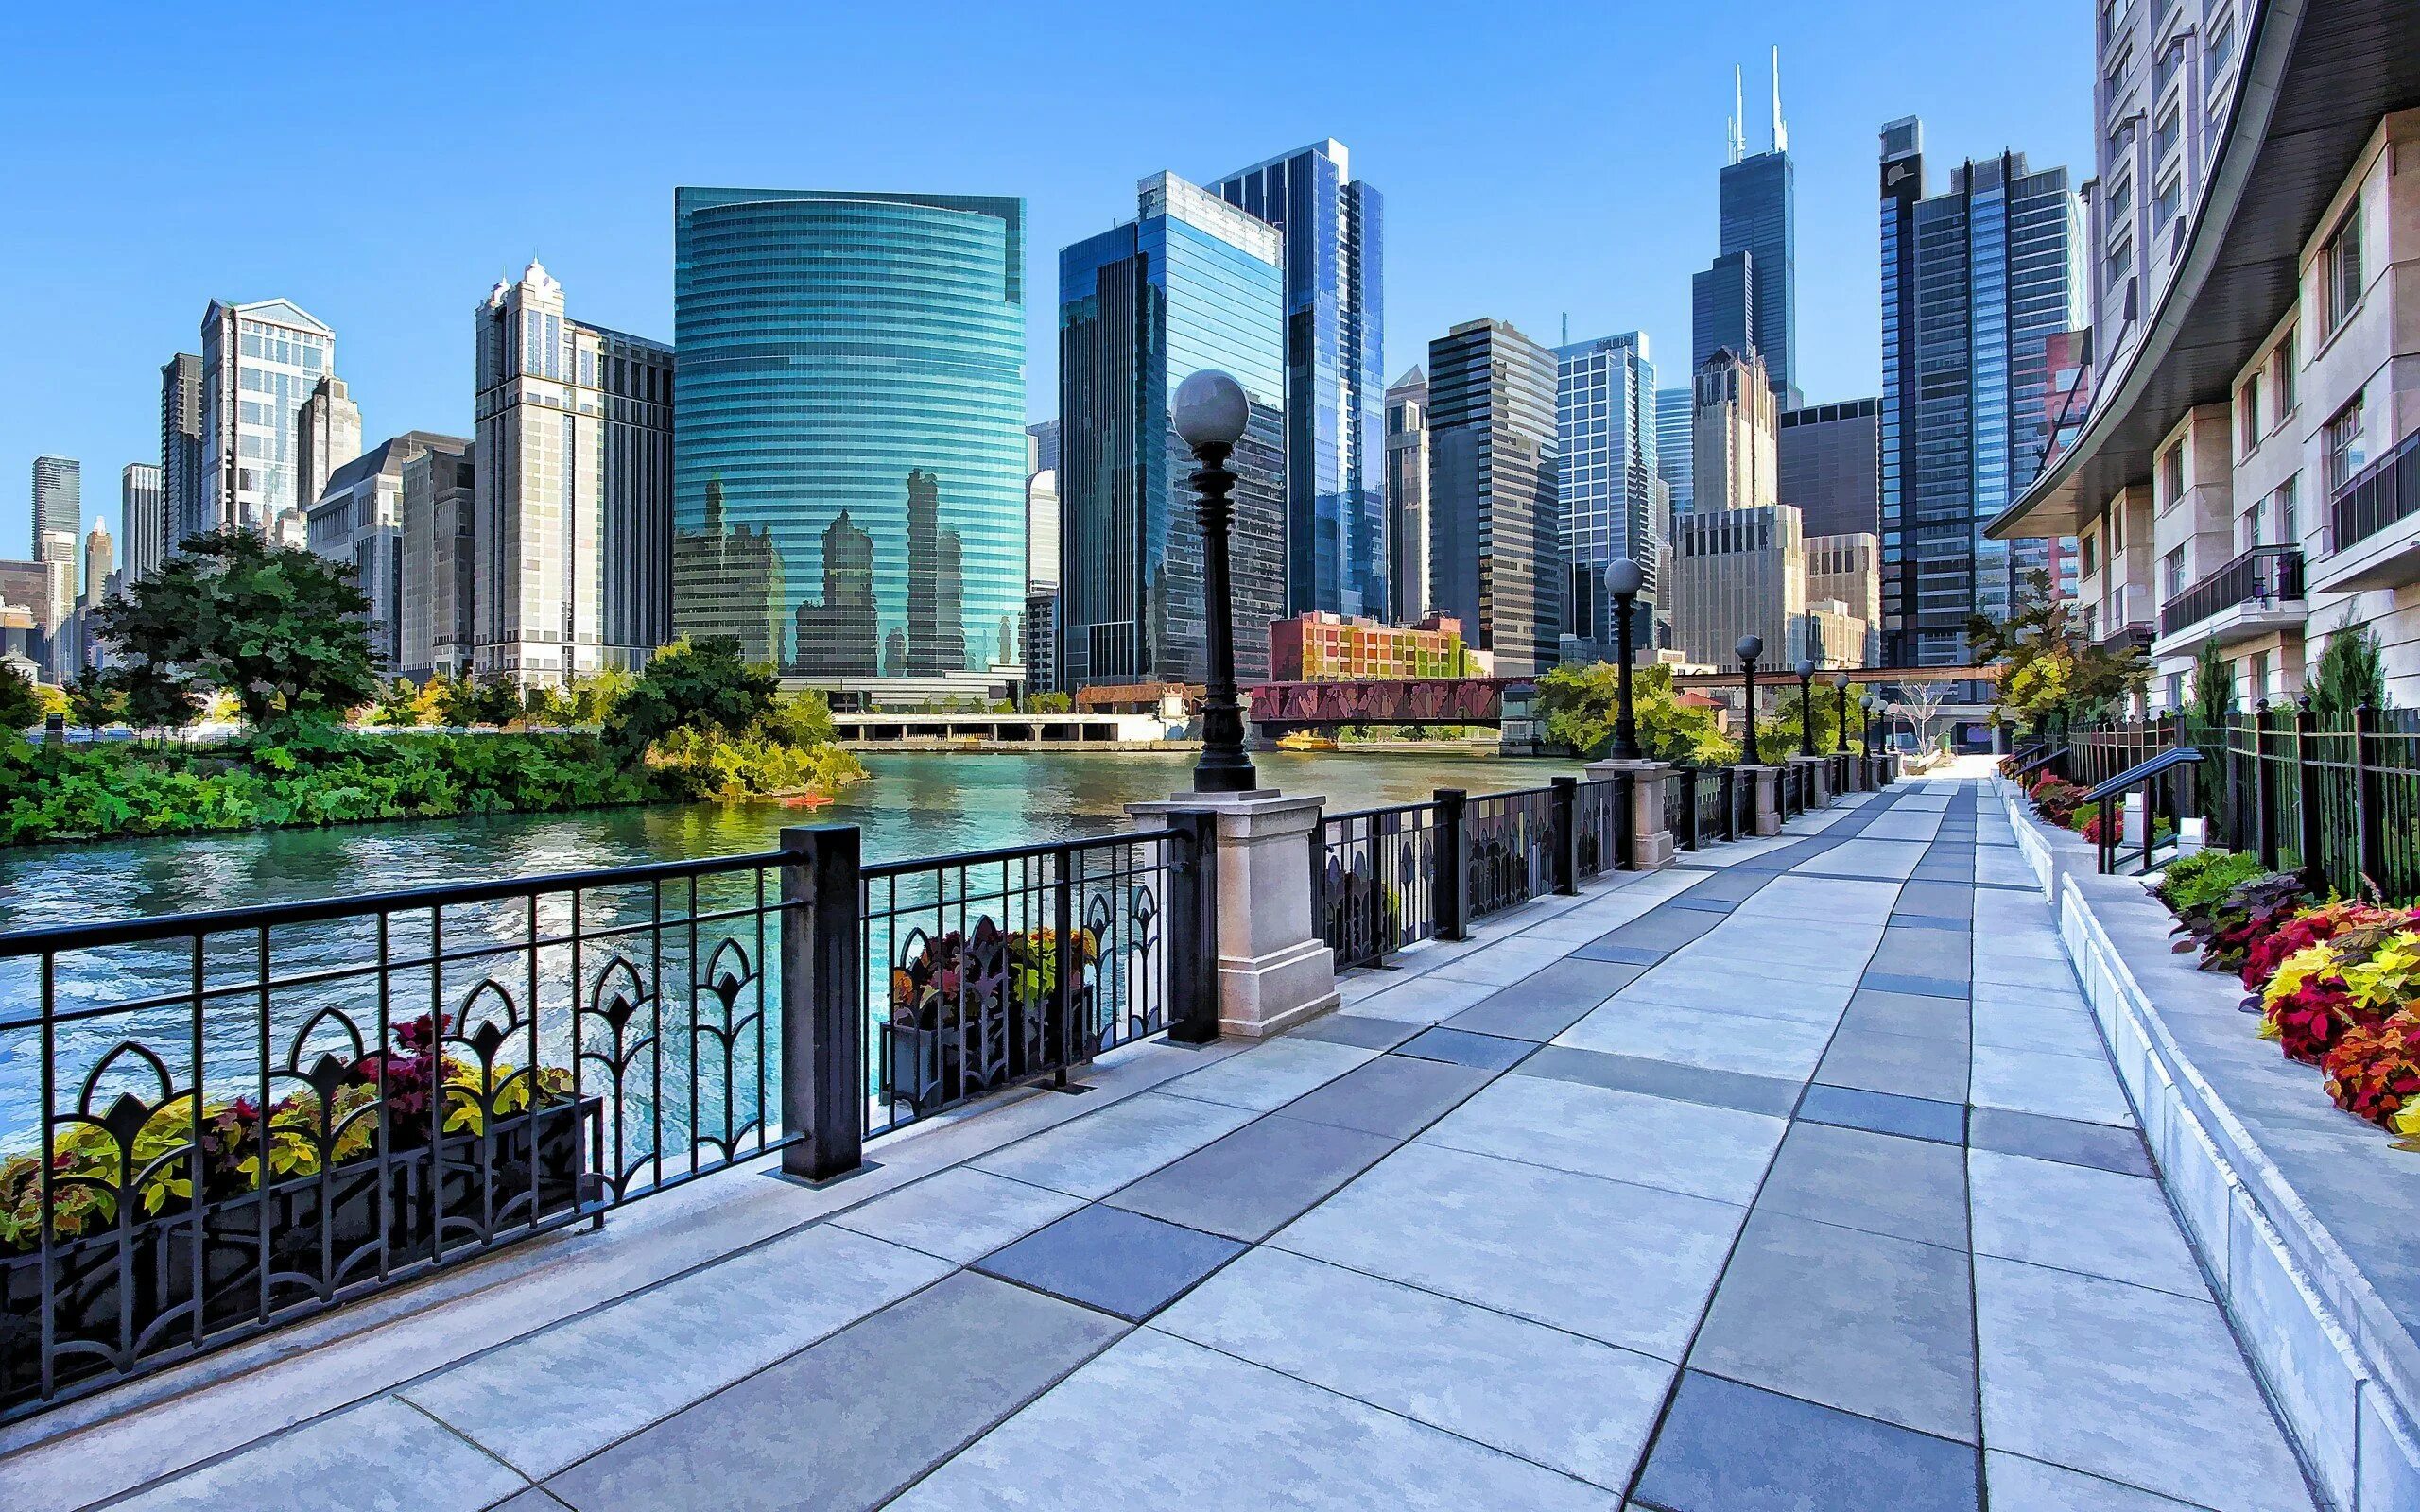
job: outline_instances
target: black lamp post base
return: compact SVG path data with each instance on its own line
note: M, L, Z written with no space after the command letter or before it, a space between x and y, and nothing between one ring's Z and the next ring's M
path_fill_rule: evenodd
M1256 771L1249 758L1241 754L1206 749L1193 770L1192 790L1199 793L1236 794L1259 791Z

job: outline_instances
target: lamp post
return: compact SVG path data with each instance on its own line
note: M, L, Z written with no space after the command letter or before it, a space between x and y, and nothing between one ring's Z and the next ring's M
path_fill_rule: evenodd
M1760 637L1752 634L1740 638L1735 648L1743 664L1745 690L1744 723L1744 756L1747 765L1759 765L1755 732L1755 662L1763 648Z
M1617 716L1611 752L1613 760L1639 760L1642 755L1637 737L1633 693L1632 639L1635 597L1643 584L1643 572L1637 561L1624 557L1607 563L1603 573L1604 583L1614 601L1617 645Z
M1862 730L1865 754L1870 763L1874 756L1873 729L1874 719L1881 705L1881 699L1869 691L1860 701L1864 715Z
M1180 384L1171 405L1173 424L1200 465L1188 479L1198 495L1198 515L1203 548L1204 615L1207 637L1202 752L1194 769L1193 787L1197 793L1241 793L1256 789L1256 774L1244 747L1244 720L1235 675L1233 612L1229 545L1232 507L1229 496L1236 479L1224 464L1250 420L1249 402L1238 381L1222 371L1207 369L1193 373Z
M1811 757L1816 754L1812 739L1811 681L1817 667L1811 659L1802 659L1795 669L1801 687L1801 756Z
M1836 693L1836 753L1844 754L1848 751L1846 718L1849 687L1852 679L1846 672L1840 672L1834 679Z

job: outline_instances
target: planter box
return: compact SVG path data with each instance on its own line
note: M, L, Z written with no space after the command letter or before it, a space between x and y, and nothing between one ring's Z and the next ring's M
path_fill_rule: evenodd
M451 1134L439 1144L346 1162L320 1175L272 1183L268 1190L206 1203L198 1217L191 1210L126 1222L120 1228L55 1245L47 1259L39 1252L0 1258L0 1413L21 1407L42 1396L45 1268L49 1280L53 1391L127 1372L150 1356L202 1349L447 1255L483 1247L597 1199L584 1131L600 1118L601 1099L585 1098L498 1119L488 1135Z

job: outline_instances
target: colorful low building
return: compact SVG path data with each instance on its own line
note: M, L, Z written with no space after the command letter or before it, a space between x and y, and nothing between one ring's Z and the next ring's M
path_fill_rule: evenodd
M1434 613L1409 626L1387 626L1366 617L1347 617L1326 612L1312 612L1270 624L1272 679L1281 682L1396 679L1493 676L1493 657L1465 644L1460 619Z

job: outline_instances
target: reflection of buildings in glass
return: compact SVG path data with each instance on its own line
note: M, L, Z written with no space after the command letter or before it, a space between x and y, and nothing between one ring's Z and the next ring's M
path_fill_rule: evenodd
M802 602L796 611L795 670L811 676L876 676L880 641L873 586L874 546L872 536L854 525L845 508L822 535L822 601Z
M908 671L910 676L934 676L965 670L967 661L962 614L962 549L957 532L941 530L938 474L918 470L908 473L907 514L908 569Z
M722 480L711 477L705 489L703 529L674 533L674 592L685 610L680 629L689 637L730 636L738 640L745 660L779 663L783 658L784 565L769 531L743 524L732 528L726 521Z
M907 657L907 638L902 630L894 627L884 640L883 676L897 678L905 675Z

